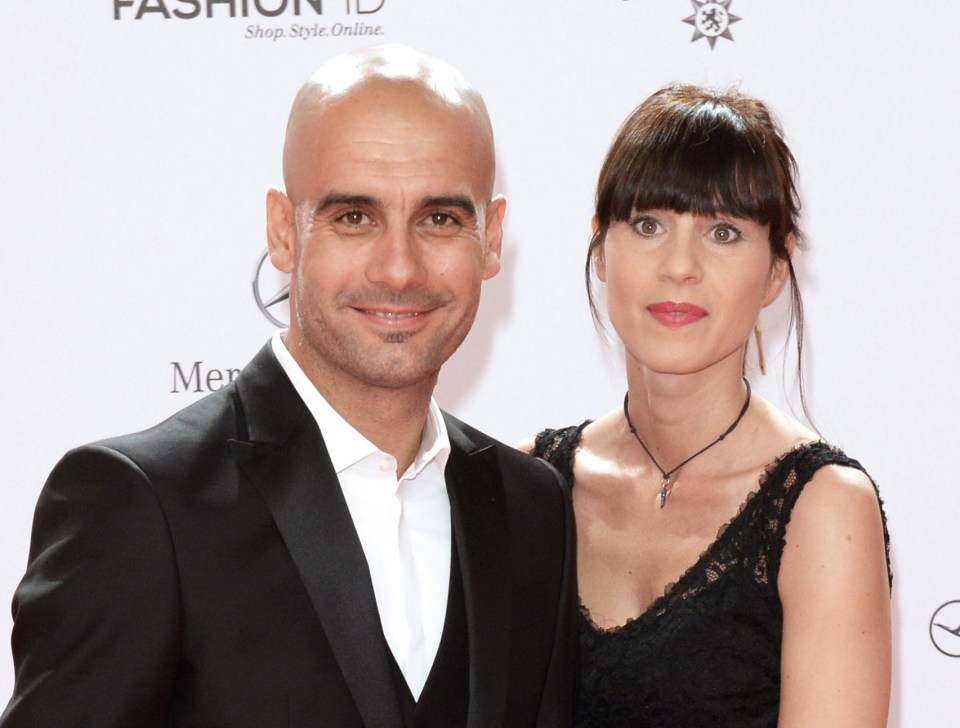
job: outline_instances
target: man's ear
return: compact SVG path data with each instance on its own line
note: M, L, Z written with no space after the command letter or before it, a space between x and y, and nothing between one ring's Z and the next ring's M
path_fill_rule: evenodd
M598 279L602 282L606 282L606 274L604 252L604 247L602 242L594 246L591 254L593 259L593 265ZM595 214L591 220L592 237L596 239L599 229L599 225Z
M485 226L485 244L482 279L487 281L500 271L503 234L503 223L506 207L506 200L501 194L492 199L487 207Z
M763 307L767 306L777 299L783 289L789 274L789 269L793 254L796 248L797 240L795 233L791 233L787 235L784 245L787 253L787 258L775 258L771 266L770 277L768 281L767 288L763 301Z
M266 228L269 256L274 267L284 273L292 273L296 259L297 228L295 217L295 209L290 199L282 192L275 188L270 188L267 193L266 200Z

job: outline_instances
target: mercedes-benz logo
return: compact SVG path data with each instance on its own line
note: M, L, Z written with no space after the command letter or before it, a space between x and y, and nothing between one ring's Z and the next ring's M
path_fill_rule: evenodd
M285 276L271 266L264 266L270 255L266 248L260 255L255 266L252 283L252 288L255 301L260 311L271 323L280 328L286 328L289 324L281 318L274 314L274 307L288 300L290 287L289 278ZM263 289L277 291L267 297L261 294ZM280 307L289 319L287 306Z
M960 600L953 600L944 604L937 609L930 620L929 631L931 639L934 645L941 653L950 657L960 657Z

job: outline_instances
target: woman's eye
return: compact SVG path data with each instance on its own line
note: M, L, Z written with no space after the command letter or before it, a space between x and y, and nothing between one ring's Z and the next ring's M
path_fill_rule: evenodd
M658 221L652 218L646 217L638 219L634 224L634 227L641 236L651 236L655 235L662 230L662 229Z
M716 242L723 243L731 243L741 239L741 232L734 226L728 223L721 223L714 226L711 232L711 236Z

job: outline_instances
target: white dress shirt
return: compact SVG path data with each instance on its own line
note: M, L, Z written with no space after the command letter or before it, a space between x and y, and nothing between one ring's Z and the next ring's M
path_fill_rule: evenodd
M398 480L396 459L370 442L337 413L313 385L283 343L281 331L272 338L273 353L320 428L367 561L384 635L415 699L419 697L439 647L446 612L451 556L451 521L444 469L451 450L444 419L435 401L431 399L420 448L414 460Z

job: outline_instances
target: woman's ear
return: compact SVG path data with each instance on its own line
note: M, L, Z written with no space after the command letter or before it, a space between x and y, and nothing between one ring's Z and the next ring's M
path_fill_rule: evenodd
M592 251L593 265L598 279L603 282L606 282L606 274L603 242L594 242L592 246ZM599 229L599 225L595 214L591 220L591 224L593 240L596 241Z
M768 281L767 288L763 301L764 308L775 301L782 291L788 277L793 254L796 248L797 240L795 233L789 233L784 242L784 247L788 256L775 258L771 266L770 277Z

